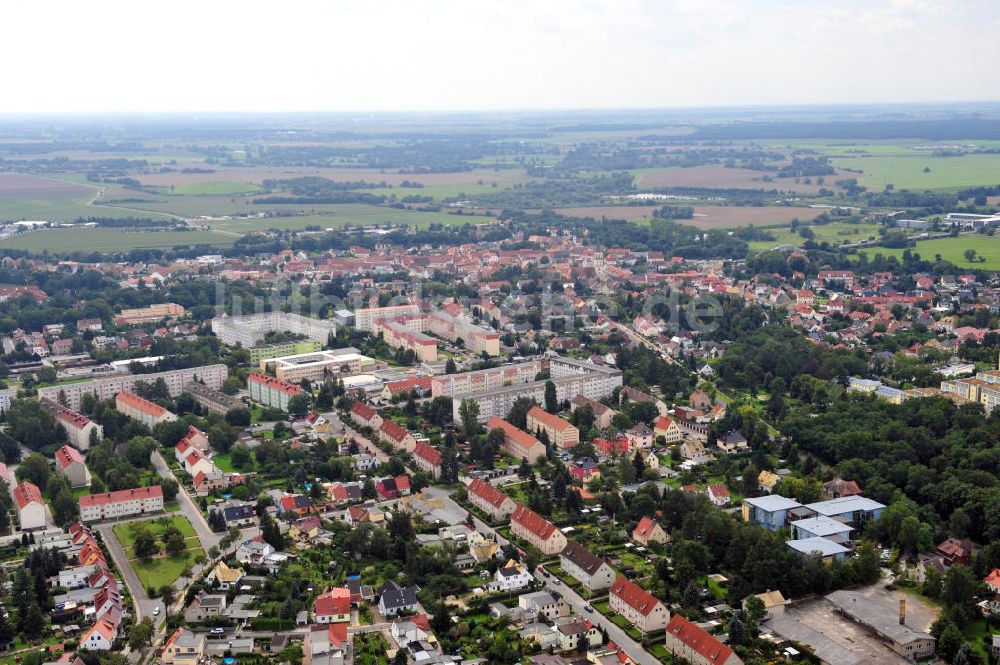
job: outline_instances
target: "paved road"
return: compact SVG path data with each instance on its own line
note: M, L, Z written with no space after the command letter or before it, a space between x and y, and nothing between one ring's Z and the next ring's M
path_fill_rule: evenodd
M152 454L152 462L160 476L172 479L178 483L179 489L177 496L177 500L180 507L180 511L192 524L202 546L206 552L214 546L217 546L226 533L214 533L209 526L202 512L189 495L183 485L178 482L176 477L159 452L155 450Z
M94 527L100 534L125 585L133 599L136 610L136 621L140 621L145 616L152 617L157 626L165 620L164 604L158 599L150 599L147 594L146 588L129 561L128 556L117 537L113 532L114 523L105 523ZM154 617L157 607L160 613Z
M575 613L590 620L596 625L605 629L610 639L625 651L627 655L639 665L663 665L658 659L646 650L637 642L626 634L625 631L597 611L587 612L585 608L589 602L563 583L556 584L553 577L545 578L540 571L536 570L535 578L542 583L548 590L558 594L573 608Z

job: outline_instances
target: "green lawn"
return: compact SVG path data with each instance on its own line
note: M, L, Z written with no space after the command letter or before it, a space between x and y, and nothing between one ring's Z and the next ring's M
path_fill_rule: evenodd
M179 529L186 539L196 538L196 534L188 519L183 516L175 516L169 517L165 516L154 520L124 523L116 525L113 529L116 536L126 551L130 550L139 531L144 530L150 531L156 538L160 537L167 527L171 525Z
M988 270L1000 270L1000 236L973 235L935 239L917 242L915 247L910 248L911 252L918 254L924 259L934 261L935 255L940 254L942 258L961 268ZM900 258L905 250L897 248L870 247L858 251L867 253L869 260L879 253L886 257L893 256ZM963 256L966 249L974 249L985 261L970 262Z
M180 245L231 245L237 240L237 236L209 231L128 231L118 229L98 228L60 228L40 230L21 234L0 242L0 248L19 249L40 252L44 250L55 253L80 251L85 252L104 252L127 251L134 249L169 248Z
M231 455L228 453L214 455L211 459L218 467L222 471L226 473L232 473L244 471L251 471L255 469L240 470L234 467L231 460ZM253 451L250 451L251 459L255 459ZM256 461L254 464L254 468L256 467Z
M165 585L172 585L186 568L204 559L205 555L199 547L196 553L190 550L166 557L143 560L131 560L132 565L141 582L147 589L152 587L157 589Z
M978 654L982 662L987 662L993 631L989 629L984 620L979 620L968 624L964 627L962 632L973 651Z
M810 229L814 236L813 240L818 243L825 242L832 244L854 243L864 240L878 238L879 225L869 224L832 223L824 225L811 225L805 228ZM749 242L748 246L751 251L759 252L783 244L800 246L808 239L787 227L769 228L765 231L773 236L775 240L753 241Z

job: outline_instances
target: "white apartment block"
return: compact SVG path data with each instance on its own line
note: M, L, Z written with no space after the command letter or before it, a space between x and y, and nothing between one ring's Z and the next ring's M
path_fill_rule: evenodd
M270 312L250 315L216 317L211 320L212 331L224 343L231 346L241 345L244 349L262 344L267 333L281 331L302 335L325 346L330 335L336 333L337 325L333 320L321 320L296 314L277 312Z
M355 310L355 320L354 325L357 330L369 332L374 332L374 322L381 319L389 319L419 315L420 311L418 304L406 304L402 305L384 307L362 308Z
M622 374L620 370L564 358L552 358L550 362L550 371L551 379L556 388L557 398L560 402L567 401L578 394L593 400L599 400L610 396L616 388L622 386ZM540 404L544 403L545 386L546 380L508 385L498 389L466 394L461 397L453 396L453 416L456 422L460 421L459 413L462 397L467 397L475 401L479 407L479 421L484 422L495 416L503 418L508 414L515 400L522 396L533 399ZM441 377L434 377L432 384L432 393L439 379L449 379L448 375Z
M93 394L100 402L113 398L122 391L134 392L136 383L140 381L151 384L159 379L163 379L171 396L176 397L182 393L186 384L194 380L201 381L210 388L219 390L228 375L228 367L222 363L207 366L156 373L135 375L117 375L85 382L46 387L38 390L38 398L47 398L58 403L60 394L65 394L65 405L75 411L79 410L81 398L85 394Z
M79 500L81 521L87 522L162 511L164 507L162 488L158 485L100 494L82 496Z
M458 400L471 394L497 390L507 386L519 385L534 382L537 375L542 369L541 361L531 361L507 365L489 369L445 375L435 376L432 380L432 397L448 396Z
M375 360L357 352L355 348L348 348L326 351L320 351L263 359L259 363L259 367L262 372L272 367L277 378L292 383L297 383L304 379L314 382L322 382L327 375L343 374L347 375L361 373L363 367L373 364Z

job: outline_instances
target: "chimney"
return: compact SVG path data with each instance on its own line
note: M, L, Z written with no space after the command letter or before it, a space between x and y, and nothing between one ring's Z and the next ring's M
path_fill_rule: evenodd
M899 625L905 625L906 609L906 602L905 598L900 598L899 605Z

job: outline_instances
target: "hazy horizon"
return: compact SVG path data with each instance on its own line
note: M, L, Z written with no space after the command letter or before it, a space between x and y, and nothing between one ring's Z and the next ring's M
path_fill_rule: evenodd
M1000 44L993 38L1000 23L989 0L971 0L955 6L930 0L893 0L799 3L774 0L751 2L708 0L531 3L524 0L469 2L442 0L421 3L302 0L275 12L269 2L196 3L184 0L160 8L106 0L44 4L15 1L5 9L9 32L1 49L9 62L21 63L7 70L2 114L65 113L454 113L746 108L903 104L986 103L1000 100Z

